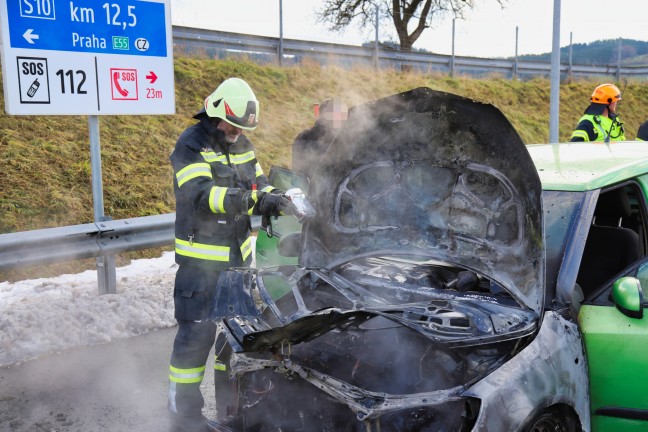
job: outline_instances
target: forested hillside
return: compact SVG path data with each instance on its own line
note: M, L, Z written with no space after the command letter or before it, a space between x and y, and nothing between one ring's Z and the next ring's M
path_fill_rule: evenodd
M621 41L616 39L612 40L601 40L588 43L577 43L572 45L572 64L587 65L602 65L611 64L616 65L619 59L619 47L621 64L625 66L644 66L648 65L648 42L635 40L622 39ZM520 61L534 61L551 62L551 52L537 55L527 55L519 56ZM569 46L565 46L560 49L561 62L567 64L569 61Z

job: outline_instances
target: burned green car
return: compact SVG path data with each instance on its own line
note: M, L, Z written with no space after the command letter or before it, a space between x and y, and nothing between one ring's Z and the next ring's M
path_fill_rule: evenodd
M644 430L648 423L648 401L640 393L646 329L641 290L647 231L644 173L648 173L648 146L642 143L525 145L509 122L496 107L423 87L351 108L346 125L319 160L306 193L317 214L300 228L289 219L274 221L274 238L259 232L256 269L231 269L220 278L220 295L213 309L232 349L228 369L239 395L234 411L241 431L517 431Z

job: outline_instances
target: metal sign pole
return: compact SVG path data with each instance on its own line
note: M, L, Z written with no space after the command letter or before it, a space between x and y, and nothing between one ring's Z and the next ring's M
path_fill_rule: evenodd
M518 52L519 32L519 28L520 27L516 26L515 33L515 57L513 71L513 79L518 79L518 69L519 65L518 58Z
M379 10L378 6L376 6L375 11L375 29L374 52L374 67L376 70L379 69Z
M453 17L452 24L452 38L451 51L450 72L450 77L453 78L455 74L455 23L456 19L454 18Z
M93 198L94 220L97 225L109 219L104 214L101 161L99 123L98 116L91 114L88 118L90 141L90 150ZM104 255L96 258L96 263L99 295L116 293L116 272L114 255Z
M550 105L550 130L549 143L559 143L559 108L560 86L560 24L561 0L554 0L553 29L553 39L551 60Z
M282 0L279 0L279 37L278 58L278 62L279 66L282 66L283 62L283 11Z

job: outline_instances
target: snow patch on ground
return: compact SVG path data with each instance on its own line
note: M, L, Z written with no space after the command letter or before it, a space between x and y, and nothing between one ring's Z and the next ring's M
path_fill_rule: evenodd
M90 270L74 275L64 275L52 278L0 283L0 366L31 360L46 353L60 351L76 347L104 343L141 334L153 330L174 326L173 284L177 268L173 252L166 252L159 258L135 260L129 265L116 269L117 293L98 296L97 271Z

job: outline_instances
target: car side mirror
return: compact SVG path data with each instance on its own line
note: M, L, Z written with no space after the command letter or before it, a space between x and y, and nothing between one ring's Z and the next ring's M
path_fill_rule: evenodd
M643 293L641 285L638 279L634 277L623 277L616 280L612 288L612 299L618 310L625 315L631 318L643 318Z
M278 244L277 249L278 254L285 257L298 257L301 246L301 233L297 232L292 232L282 236L279 240Z

